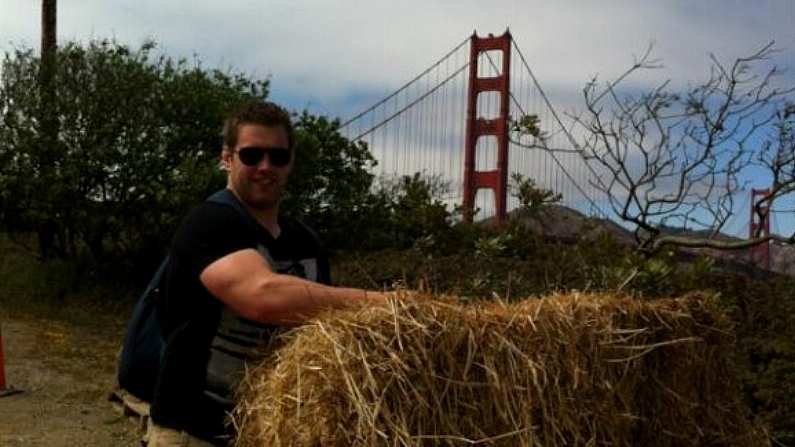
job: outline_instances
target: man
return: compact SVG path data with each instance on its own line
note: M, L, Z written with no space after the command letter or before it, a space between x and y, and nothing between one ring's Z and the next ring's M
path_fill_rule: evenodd
M228 174L226 193L249 213L249 220L231 206L209 201L192 210L183 221L174 239L164 286L165 298L160 308L166 346L151 409L151 429L148 434L149 446L176 445L226 445L233 435L225 424L226 415L233 409L232 393L242 377L246 361L252 359L258 345L281 326L298 324L326 309L366 302L384 302L385 294L354 289L331 287L318 282L328 282L328 265L312 233L300 224L279 216L279 204L296 158L289 114L270 102L245 105L227 119L223 130L224 144L220 159Z

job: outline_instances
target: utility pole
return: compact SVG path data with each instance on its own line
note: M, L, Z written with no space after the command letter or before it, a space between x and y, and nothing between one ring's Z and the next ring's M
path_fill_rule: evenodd
M56 39L57 9L57 0L42 0L42 25L41 46L42 58L49 57L54 55L57 43Z
M56 32L57 0L42 0L41 31L41 66L39 76L41 95L41 114L43 129L43 135L48 139L51 145L57 137L57 121L55 111L55 91L56 53L57 49Z
M40 175L41 187L48 188L52 183L54 172L54 165L58 155L57 143L59 130L57 101L55 83L57 42L56 38L57 12L57 0L42 0L41 29L41 63L39 77L40 90L39 115L40 129L42 142L39 151ZM38 238L40 253L45 259L49 258L54 247L57 231L57 216L53 215L53 210L44 209L44 217L37 225Z
M55 62L57 43L56 37L57 17L57 0L42 0L41 31L41 68L40 79L43 96L45 103L51 101L54 91L53 80L55 68Z

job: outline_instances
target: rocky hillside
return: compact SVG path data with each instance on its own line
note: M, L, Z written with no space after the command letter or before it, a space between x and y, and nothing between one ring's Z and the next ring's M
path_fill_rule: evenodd
M582 237L589 238L594 237L600 234L609 233L619 241L628 244L634 244L635 240L632 232L610 220L598 218L589 217L578 211L560 205L551 205L534 214L530 214L522 210L514 210L509 215L510 219L517 220L543 235L554 238L567 239L573 239ZM795 246L773 242L771 246L771 270L780 273L795 276ZM693 255L700 255L705 254L714 258L738 264L748 264L749 259L748 250L682 249L686 253ZM673 228L666 228L667 232L681 236L704 237L704 232L692 231ZM723 240L740 240L735 237L719 233L715 238Z

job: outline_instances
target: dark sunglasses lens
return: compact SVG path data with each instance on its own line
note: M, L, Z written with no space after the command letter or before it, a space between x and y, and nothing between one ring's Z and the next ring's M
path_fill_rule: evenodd
M256 166L263 158L268 153L269 161L273 166L282 167L290 163L291 155L290 150L285 148L270 148L249 147L238 150L239 156L242 163L248 166Z
M253 166L259 163L263 158L265 153L265 149L259 148L244 148L239 150L238 154L240 159L243 164L249 166Z
M286 166L290 161L291 155L289 149L279 148L270 149L269 154L270 163L274 165L279 167Z

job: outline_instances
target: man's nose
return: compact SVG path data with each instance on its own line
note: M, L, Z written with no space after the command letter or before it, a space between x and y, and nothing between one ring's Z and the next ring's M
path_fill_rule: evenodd
M263 157L257 164L256 166L257 170L268 170L272 168L273 168L273 166L270 159L270 155L266 153Z

